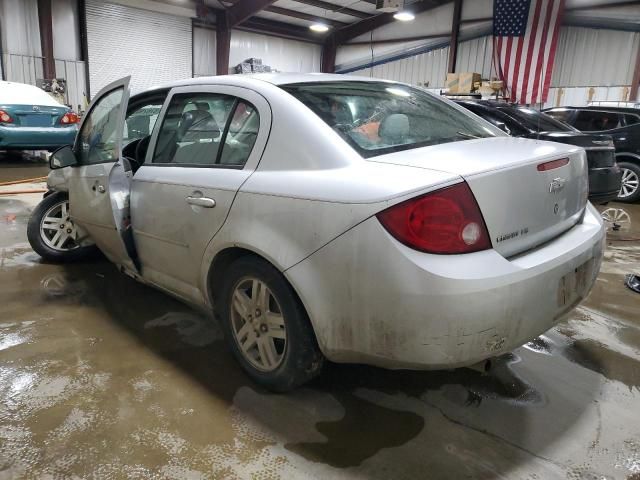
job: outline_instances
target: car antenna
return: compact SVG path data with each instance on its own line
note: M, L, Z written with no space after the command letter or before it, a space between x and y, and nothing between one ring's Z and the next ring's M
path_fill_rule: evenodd
M537 132L537 136L536 140L539 141L540 137L541 122L542 108L542 100L544 97L543 71L543 66L541 66L540 71L540 80L538 92L540 93L540 102L535 102L539 104L539 114L537 118L538 120ZM532 100L536 101L538 98Z

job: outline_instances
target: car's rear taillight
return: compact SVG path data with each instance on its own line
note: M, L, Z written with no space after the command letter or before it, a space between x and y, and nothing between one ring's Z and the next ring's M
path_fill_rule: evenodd
M477 203L467 183L464 182L414 198L393 206L377 214L377 218L392 236L409 247L425 252L439 254L458 254L474 252L491 248L491 243L485 223Z
M78 123L79 119L78 115L73 112L66 112L60 120L60 124L67 125L74 124Z
M2 110L0 110L0 123L13 123L13 119L6 111Z

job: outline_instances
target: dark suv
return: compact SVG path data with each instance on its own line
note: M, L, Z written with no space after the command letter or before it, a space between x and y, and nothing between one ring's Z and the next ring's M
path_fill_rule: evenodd
M617 200L628 202L635 202L640 200L640 109L619 107L601 106L589 106L587 107L561 107L544 110L547 114L567 123L579 130L584 132L605 133L612 137L616 148L616 159L622 171L622 186Z
M509 134L516 137L534 138L579 146L586 150L589 170L589 199L595 203L604 203L616 199L620 190L621 172L615 161L615 150L611 137L607 135L589 134L582 133L574 128L536 110L515 104L491 100L458 100L457 103L462 106L500 128Z

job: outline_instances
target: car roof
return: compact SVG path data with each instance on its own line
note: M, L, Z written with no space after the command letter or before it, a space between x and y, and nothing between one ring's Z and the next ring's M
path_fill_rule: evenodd
M462 104L480 105L481 106L493 108L517 108L522 106L514 103L495 100L488 100L490 99L482 100L473 100L462 99L458 100L453 100L457 103Z
M351 75L316 73L258 73L254 74L242 74L198 77L175 81L165 84L153 87L140 92L136 92L136 95L183 86L224 85L246 86L250 84L257 86L264 83L268 83L276 86L290 84L325 82L347 82L351 81L368 82L381 82L395 84L402 83L389 80Z
M638 115L640 115L640 108L626 107L602 106L582 106L578 107L572 106L562 106L560 107L554 107L544 110L551 110L555 111L562 110L586 110L601 111L619 113L628 113Z

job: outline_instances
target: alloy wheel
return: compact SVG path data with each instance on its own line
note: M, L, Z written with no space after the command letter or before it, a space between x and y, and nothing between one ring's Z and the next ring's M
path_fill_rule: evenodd
M235 340L243 357L254 367L261 371L273 371L281 364L285 355L287 344L287 335L283 313L277 300L265 282L253 277L245 277L238 282L233 290L230 312L231 325Z
M637 174L633 170L622 168L622 173L621 188L618 197L622 199L632 196L638 189L640 184L640 180Z
M602 219L606 222L612 224L631 224L631 218L629 214L625 210L621 208L606 208L601 214Z
M46 211L42 218L40 225L40 234L43 241L48 247L58 251L67 251L75 249L79 247L78 241L78 232L76 227L69 217L69 202L66 200L54 205Z

